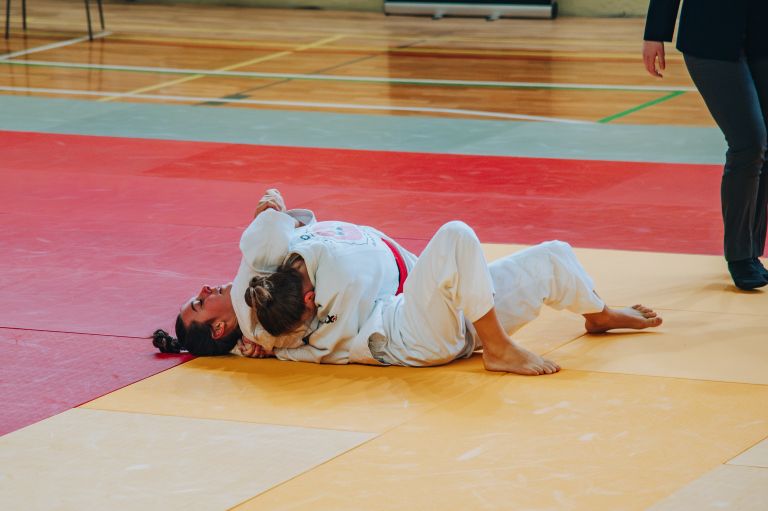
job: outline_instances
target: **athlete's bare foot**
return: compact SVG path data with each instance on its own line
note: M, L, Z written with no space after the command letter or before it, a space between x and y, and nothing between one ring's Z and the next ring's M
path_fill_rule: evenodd
M560 370L559 365L525 349L517 345L505 332L496 314L495 307L492 307L484 316L473 322L475 328L483 346L483 360L485 368L490 371L508 372L525 375L532 375L553 374Z
M588 333L603 333L609 330L621 328L636 329L644 329L653 327L657 327L662 324L662 319L656 312L649 308L638 304L631 307L619 309L612 309L606 306L600 313L584 314L585 320L585 327Z
M519 346L511 340L503 346L498 346L492 350L486 345L483 350L483 360L485 368L490 371L494 371L507 372L524 375L537 375L552 374L557 372L561 369L559 365Z

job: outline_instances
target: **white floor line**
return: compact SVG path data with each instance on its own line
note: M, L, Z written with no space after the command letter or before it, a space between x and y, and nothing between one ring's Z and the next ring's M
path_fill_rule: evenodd
M229 104L247 104L271 106L280 106L359 110L388 111L399 111L433 113L456 114L501 119L510 119L561 123L568 124L585 124L589 125L597 123L588 121L539 116L458 109L419 107L411 107L325 103L236 99L215 98L144 94L130 94L114 92L105 92L78 90L18 87L0 86L0 91L49 94L107 97L114 96L118 97L157 100L179 102L205 102Z
M5 60L30 54L62 47L90 40L88 36L85 36L65 41L50 44L10 53L2 55L0 55L0 60ZM94 34L93 38L98 39L110 35L113 32L105 31Z
M95 64L28 60L19 62L5 62L9 64L105 70L194 75L257 78L313 80L403 84L491 87L526 88L635 91L658 92L696 92L696 87L593 84L565 83L489 81L454 80L407 78L304 74L251 72L245 71L222 71L195 69L116 65Z

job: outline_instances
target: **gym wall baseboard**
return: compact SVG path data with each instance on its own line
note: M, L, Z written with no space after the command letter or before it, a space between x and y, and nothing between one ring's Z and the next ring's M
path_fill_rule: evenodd
M263 7L274 8L299 8L377 12L383 12L384 0L134 0L135 3L177 4L198 4ZM558 0L559 16L612 17L638 17L645 16L649 0ZM129 0L111 0L111 3L129 3Z

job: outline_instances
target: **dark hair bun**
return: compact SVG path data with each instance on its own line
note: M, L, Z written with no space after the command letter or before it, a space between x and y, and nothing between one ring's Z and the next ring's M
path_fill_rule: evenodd
M161 329L157 329L152 335L153 345L162 353L180 353L182 348L181 344L178 339L171 336L165 331Z

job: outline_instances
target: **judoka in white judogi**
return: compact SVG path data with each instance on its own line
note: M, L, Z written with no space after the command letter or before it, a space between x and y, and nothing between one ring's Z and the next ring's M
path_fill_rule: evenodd
M243 262L233 285L232 298L238 320L245 335L282 359L325 363L424 366L443 364L470 354L481 345L471 325L494 307L504 329L510 334L536 317L544 304L582 314L601 312L606 304L593 292L593 283L577 260L569 245L560 241L547 242L487 264L475 233L462 222L450 222L439 230L416 262L414 256L395 244L408 268L408 277L402 294L395 296L399 274L392 250L382 242L384 235L375 229L339 222L323 222L296 229L294 220L287 215L267 210L251 224L241 239ZM299 337L272 338L259 327L243 297L254 272L275 268L280 251L302 255L314 288L317 313L308 330ZM261 248L265 240L269 240L268 254Z

